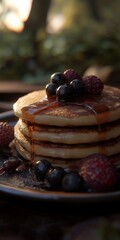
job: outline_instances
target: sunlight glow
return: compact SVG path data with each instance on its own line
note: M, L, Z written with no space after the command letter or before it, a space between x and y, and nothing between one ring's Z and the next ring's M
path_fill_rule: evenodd
M24 22L28 17L30 12L31 6L33 0L4 0L6 6L12 9L11 12L8 12L5 17L4 20L5 25L10 29L14 31L22 31L24 27Z
M3 0L3 2L4 3L3 8L1 3L0 7L0 13L3 13L1 21L1 25L0 28L2 28L2 24L8 28L9 29L13 31L19 32L23 30L24 28L24 23L27 19L29 15L31 8L32 2L35 0ZM52 34L60 32L65 22L65 18L63 14L57 14L53 15L48 16L48 20L47 31ZM4 10L6 10L5 14L4 15Z
M51 16L51 17L48 22L47 31L52 34L57 33L61 30L65 22L65 20L64 15L60 14L56 14L58 15Z
M9 13L9 15L8 13L4 20L4 24L11 30L18 32L22 31L24 27L24 25L22 21L20 21L19 16L13 13Z

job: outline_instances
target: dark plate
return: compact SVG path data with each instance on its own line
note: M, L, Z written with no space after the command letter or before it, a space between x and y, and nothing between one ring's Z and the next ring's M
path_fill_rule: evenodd
M4 180L0 182L0 193L5 196L8 196L22 199L38 201L57 202L67 202L72 203L70 202L77 203L91 203L104 202L108 202L119 201L120 199L120 191L113 192L107 193L71 193L52 191L45 191L32 189L28 188L24 188L16 186L12 186L5 180Z
M120 191L116 191L107 193L70 193L59 191L54 191L44 190L39 187L32 182L32 183L26 180L29 180L21 175L23 174L17 174L11 173L13 174L3 174L0 178L0 192L1 196L7 197L11 197L15 199L17 198L21 200L29 200L27 199L34 201L55 202L76 203L89 203L106 202L119 201L120 199ZM0 114L0 121L7 121L13 124L16 122L16 118L13 113L13 111L8 111L10 112L4 112L4 114Z

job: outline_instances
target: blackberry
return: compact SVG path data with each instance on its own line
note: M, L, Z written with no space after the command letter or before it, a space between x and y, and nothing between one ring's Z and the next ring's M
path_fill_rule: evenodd
M78 97L82 95L83 95L84 91L84 84L82 80L78 79L74 79L74 80L70 82L70 86L72 87L74 92L74 96Z
M62 85L62 84L66 83L66 79L63 73L59 72L55 72L57 73L52 74L50 80L50 81L58 86Z
M62 181L62 189L67 192L78 192L83 191L84 184L84 180L83 179L78 173L74 172L70 171L72 172L67 173L64 177Z
M65 73L63 73L67 81L70 82L75 79L81 79L81 77L78 72L77 72L73 69L67 69L67 70L63 72Z
M56 84L52 83L48 83L45 88L46 93L48 98L51 97L55 96L56 94L56 90L58 86Z
M98 76L92 75L87 76L83 77L84 87L86 93L96 95L100 95L104 87L104 85L100 78L96 77Z
M66 84L62 85L57 88L56 95L58 101L62 101L63 102L71 100L73 97L73 90L71 86L69 85Z

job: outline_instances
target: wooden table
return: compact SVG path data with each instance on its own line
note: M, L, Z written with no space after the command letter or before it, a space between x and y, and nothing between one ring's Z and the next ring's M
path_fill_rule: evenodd
M37 202L27 201L11 198L7 196L0 196L0 239L3 240L27 240L25 239L34 240L75 240L98 240L99 233L111 234L111 226L120 230L120 206L119 202L100 202L87 204L83 204L61 203L56 201L56 203L50 202ZM30 87L20 83L16 83L11 86L3 82L4 83L0 83L1 100L0 98L1 107L3 106L2 111L10 110L13 103L18 97L30 91L42 88L38 86L30 86ZM102 239L107 239L107 237Z

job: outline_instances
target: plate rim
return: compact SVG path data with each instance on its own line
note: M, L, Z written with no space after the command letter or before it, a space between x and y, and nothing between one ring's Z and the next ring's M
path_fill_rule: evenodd
M105 192L99 193L78 193L58 191L52 191L35 189L27 187L13 186L6 183L5 184L3 180L0 184L0 193L1 193L8 196L15 197L22 199L24 198L27 200L31 200L52 202L56 202L83 203L90 203L103 202L119 201L120 199L120 191L116 191L104 193Z

